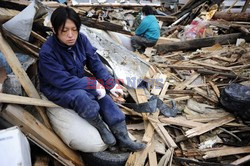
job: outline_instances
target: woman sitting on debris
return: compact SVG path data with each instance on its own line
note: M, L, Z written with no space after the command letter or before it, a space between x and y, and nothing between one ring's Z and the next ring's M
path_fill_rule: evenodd
M75 111L83 118L87 120L90 124L97 128L103 140L107 145L112 146L116 144L116 138L120 148L132 151L138 151L145 148L145 144L134 142L129 138L124 115L109 95L106 94L106 88L112 94L116 96L124 94L122 90L108 72L100 60L96 51L84 34L80 33L81 20L75 11L68 7L58 7L53 13L51 17L51 21L54 33L43 45L40 52L40 57L38 65L39 69L40 89L48 99L65 108L73 109ZM96 77L97 77L98 81L92 78L85 76L84 69L85 64ZM107 128L106 123L110 129Z
M154 12L152 8L152 7L145 5L142 9L142 13L144 17L142 21L138 27L135 32L135 35L131 37L131 42L132 46L134 49L139 51L139 53L143 53L144 52L146 47L153 47L156 43L158 39L160 36L160 28L157 20L155 16L154 17Z

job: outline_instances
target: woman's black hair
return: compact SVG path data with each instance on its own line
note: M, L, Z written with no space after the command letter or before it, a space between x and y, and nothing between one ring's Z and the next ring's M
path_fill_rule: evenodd
M146 16L149 15L154 15L154 11L152 7L147 5L142 8L142 14L143 12Z
M62 30L64 27L67 19L68 19L72 20L75 24L79 33L80 30L81 22L80 18L76 12L71 8L67 7L61 7L63 6L59 7L52 13L51 18L51 23L53 27L56 34L58 34L59 29L62 25Z

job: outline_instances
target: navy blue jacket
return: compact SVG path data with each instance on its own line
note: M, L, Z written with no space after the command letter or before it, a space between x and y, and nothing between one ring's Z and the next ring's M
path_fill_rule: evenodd
M85 76L84 69L85 64L89 70L93 73L98 80L101 79L100 83L110 86L107 88L113 88L114 84L114 80L102 63L97 53L96 52L96 48L93 47L85 35L79 32L78 38L74 46L70 47L65 45L60 42L55 35L51 36L43 45L40 51L39 56L38 70L40 82L40 89L48 98L52 98L56 97L59 93L65 92L69 90L79 89L83 89L91 93L96 96L97 94L96 89L95 91L96 86L95 81L93 81L89 78Z

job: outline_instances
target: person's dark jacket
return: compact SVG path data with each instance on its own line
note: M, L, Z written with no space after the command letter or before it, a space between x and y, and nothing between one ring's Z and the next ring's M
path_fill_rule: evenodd
M51 36L42 46L40 51L39 56L38 70L40 82L40 90L49 98L53 98L62 92L65 91L77 89L83 89L91 93L96 96L97 94L96 89L96 82L85 76L84 67L86 64L88 68L102 84L102 80L107 89L114 87L113 77L109 74L107 70L102 63L99 58L95 48L92 46L87 38L84 34L80 33L76 42L74 46L70 47L65 45L60 42L55 35Z

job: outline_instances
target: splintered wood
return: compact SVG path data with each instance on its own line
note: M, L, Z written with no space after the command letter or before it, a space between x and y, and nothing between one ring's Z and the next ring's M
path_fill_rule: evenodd
M231 83L229 81L236 80L249 80L249 77L242 76L242 70L249 67L247 63L238 56L234 52L240 52L241 48L233 46L221 46L219 43L214 46L205 48L200 51L187 53L184 55L179 52L173 52L162 55L162 60L160 59L158 54L156 57L152 56L152 64L160 70L163 74L167 75L163 88L158 90L152 89L151 93L159 95L159 90L162 90L159 97L167 104L174 99L183 111L182 114L175 117L165 117L162 115L159 116L159 121L150 121L156 132L160 137L166 146L174 149L174 156L183 157L183 161L191 160L184 157L203 157L203 159L215 158L219 157L239 155L239 154L248 153L248 147L220 147L220 145L215 142L208 145L209 139L212 143L212 136L218 136L221 132L223 136L226 134L232 139L239 138L237 134L245 131L241 129L241 125L245 126L249 131L250 129L240 122L236 122L234 116L218 106L221 94L220 90ZM232 158L231 163L242 163L250 160L248 155L237 160ZM197 141L206 143L205 149L200 149ZM163 157L159 164L163 164L166 157L167 162L170 154ZM238 126L235 132L230 130L230 126ZM185 56L185 62L179 56L179 55ZM197 144L196 146L189 146L192 144ZM202 160L197 162L198 163L202 164ZM202 139L206 138L207 142ZM154 78L158 76L156 74ZM209 164L211 162L205 162Z

